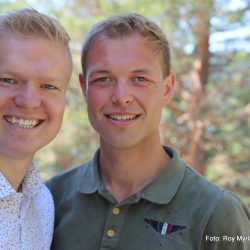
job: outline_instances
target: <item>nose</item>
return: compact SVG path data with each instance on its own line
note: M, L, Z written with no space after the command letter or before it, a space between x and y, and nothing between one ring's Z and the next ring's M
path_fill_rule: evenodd
M17 106L29 109L36 108L38 108L41 104L41 98L39 90L40 89L31 82L26 82L19 88L18 92L15 97L15 102Z
M111 100L114 104L125 105L126 105L132 102L133 100L133 94L131 88L127 82L125 81L117 81L117 82L114 87L112 95Z

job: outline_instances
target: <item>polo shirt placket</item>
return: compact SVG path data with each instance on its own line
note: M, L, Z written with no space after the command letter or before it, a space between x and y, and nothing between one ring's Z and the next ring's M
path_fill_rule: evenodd
M127 212L128 206L116 207L118 206L110 206L108 212L102 240L101 245L101 250L112 249L116 249L117 245L119 242L122 231L123 225L126 218L126 214Z

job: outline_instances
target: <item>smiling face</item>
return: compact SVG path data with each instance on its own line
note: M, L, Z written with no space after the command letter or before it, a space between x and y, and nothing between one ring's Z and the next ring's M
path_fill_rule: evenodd
M37 150L49 143L57 134L62 122L65 105L65 94L67 86L71 73L71 64L68 49L61 44L43 38L35 37L30 37L26 38L18 35L8 34L1 34L0 39L0 137L0 155L12 158L31 158Z
M173 92L175 79L173 73L165 78L163 76L162 63L159 56L152 45L148 42L137 32L126 37L113 39L107 37L103 35L93 42L87 55L86 62L86 76L80 75L81 86L87 103L89 118L90 122L101 138L101 146L107 145L114 148L125 149L143 145L159 138L159 127L162 105L170 101Z

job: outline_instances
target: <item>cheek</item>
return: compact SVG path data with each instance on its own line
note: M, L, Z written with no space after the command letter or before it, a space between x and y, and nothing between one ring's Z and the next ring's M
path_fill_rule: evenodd
M151 95L146 98L142 99L142 101L147 113L150 113L150 117L154 117L154 119L160 119L162 107L163 107L163 95L159 94L160 95L155 95L153 96Z
M109 99L110 99L108 94L107 91L101 89L97 91L89 89L88 94L87 92L86 100L88 107L88 109L97 109L101 107L106 104Z
M6 103L8 103L8 101L13 100L14 96L15 96L15 92L12 90L7 89L3 88L2 89L0 85L0 105L2 106Z
M61 122L63 118L65 107L65 98L51 98L50 101L47 102L47 106L46 104L49 113L50 119L55 121L56 122L61 123Z
M156 109L162 106L163 102L163 99L164 95L160 91L156 91L151 89L148 90L150 91L142 91L138 93L138 91L135 97L138 102L144 107L149 110L154 109Z

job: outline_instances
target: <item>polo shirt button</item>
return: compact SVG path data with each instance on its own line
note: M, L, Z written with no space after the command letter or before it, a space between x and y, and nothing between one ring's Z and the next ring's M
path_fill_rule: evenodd
M120 209L116 207L112 209L112 213L115 215L118 215L120 213Z
M110 237L114 237L115 235L115 231L113 229L109 229L107 232L107 236Z

